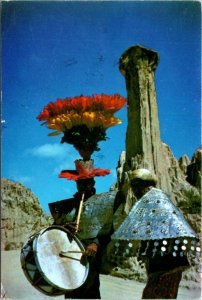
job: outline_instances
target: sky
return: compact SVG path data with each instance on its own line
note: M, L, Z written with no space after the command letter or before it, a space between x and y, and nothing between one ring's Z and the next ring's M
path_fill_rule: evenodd
M136 45L142 45L158 52L160 59L155 75L155 82L159 115L161 138L163 142L169 145L174 155L178 159L186 153L190 159L194 152L200 145L200 116L201 32L201 11L200 2L193 1L53 1L2 1L2 154L2 176L21 183L32 190L39 200L45 212L49 212L48 203L72 197L76 190L75 182L57 177L62 169L75 169L74 160L81 158L71 145L60 143L61 137L48 137L49 131L45 126L41 126L36 118L45 106L51 101L55 101L59 98L105 93L109 95L117 93L127 98L125 80L118 68L119 57L130 47ZM121 119L123 123L107 130L108 140L100 143L101 150L93 154L94 163L95 167L111 170L111 174L104 177L96 177L96 186L97 193L106 192L116 182L116 167L121 152L125 150L125 136L127 125L127 108L125 107L115 115Z

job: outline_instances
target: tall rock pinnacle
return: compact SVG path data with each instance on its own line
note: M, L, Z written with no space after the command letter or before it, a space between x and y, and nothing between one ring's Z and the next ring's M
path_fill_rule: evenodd
M162 165L161 167L162 159L162 150L161 152L162 145L160 137L159 121L158 116L158 109L156 99L155 84L154 73L158 63L159 59L158 53L150 49L145 48L141 46L135 46L128 49L120 58L120 66L119 66L121 73L125 76L128 95L128 123L126 139L126 162L129 169L136 167L139 167L139 162L142 167L147 167L158 175L159 174L162 181ZM136 166L132 166L135 159Z
M151 50L139 46L135 46L126 51L120 59L120 71L125 75L128 94L128 121L129 119L126 140L126 158L128 162L137 154L144 155L150 165L155 165L152 160L156 158L151 156L154 152L155 148L159 146L160 136L156 98L154 82L154 72L157 66L158 60L158 54Z
M158 179L158 187L170 195L175 204L183 210L188 218L196 211L198 211L198 206L200 202L200 192L197 184L192 185L192 169L198 166L194 163L189 167L189 162L184 156L178 161L174 156L168 145L162 142L160 136L160 131L155 86L155 73L159 60L159 56L157 52L139 45L131 47L124 52L120 59L120 63L119 67L120 71L124 76L126 81L126 85L128 102L128 124L126 138L126 151L121 154L117 170L118 184L119 189L125 197L124 212L128 213L135 200L129 182L128 172L138 168L147 168L155 173ZM201 177L197 168L197 178ZM186 169L190 170L188 175ZM198 225L194 225L196 229Z

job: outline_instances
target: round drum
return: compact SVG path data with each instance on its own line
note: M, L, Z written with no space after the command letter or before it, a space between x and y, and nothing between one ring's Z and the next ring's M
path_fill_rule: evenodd
M83 255L84 247L77 237L63 227L59 226L51 226L43 229L38 233L30 237L21 250L21 265L26 277L36 289L47 295L52 296L65 294L65 292L73 290L79 287L85 282L89 269L89 264L86 256Z

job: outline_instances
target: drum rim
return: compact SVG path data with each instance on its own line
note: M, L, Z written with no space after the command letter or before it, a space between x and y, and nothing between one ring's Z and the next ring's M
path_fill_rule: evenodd
M34 284L33 280L30 276L29 271L26 267L27 266L27 262L26 260L24 251L26 251L26 246L30 245L31 249L32 253L33 251L33 256L35 263L36 271L39 272L42 277L44 273L41 272L41 270L39 270L37 261L36 260L36 256L34 251L33 246L34 241L39 234L41 232L39 231L31 235L23 245L20 252L20 261L22 270L25 276L31 285L41 293L51 297L52 296L54 297L64 295L64 290L59 289L59 288L52 285L52 283L48 282L45 277L45 281L47 282L47 286L48 284L55 289L54 294L51 293L42 288L41 286ZM46 226L45 228L41 229L41 231L46 228L47 228Z
M77 236L72 233L69 230L62 226L58 225L52 225L41 229L35 237L33 241L33 251L35 260L39 271L44 278L47 282L48 283L55 288L61 291L71 291L80 288L85 282L89 273L89 263L88 259L86 259L86 263L85 267L86 267L85 275L82 281L82 282L77 288L73 289L65 289L58 286L48 279L47 277L42 270L38 259L36 254L37 252L37 241L42 234L49 230L54 229L58 229L63 231L71 235L76 242L78 243L79 247L81 247L81 250L85 250L85 249L82 243Z
M55 292L56 293L52 294L49 292L43 289L39 286L34 284L33 281L30 276L28 271L27 270L23 265L22 267L22 263L24 259L24 257L21 257L24 255L23 250L22 248L20 255L20 260L22 269L25 276L32 286L39 291L39 292L44 294L48 296L52 296L54 297L64 295L64 291L60 289L57 288L51 284L51 286L48 281L47 284L48 284L52 287L55 288ZM41 273L38 269L37 271L39 272L42 277L42 275ZM35 257L34 255L35 263L36 261ZM37 269L37 265L36 268Z

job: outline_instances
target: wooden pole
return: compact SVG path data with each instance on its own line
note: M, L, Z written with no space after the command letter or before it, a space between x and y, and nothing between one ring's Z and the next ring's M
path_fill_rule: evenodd
M84 194L83 192L79 207L79 209L76 221L76 231L74 232L78 232L78 231L80 220L82 210L84 199L85 192Z

